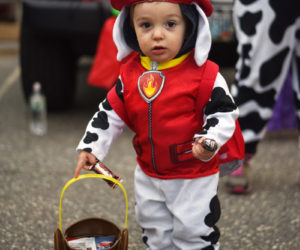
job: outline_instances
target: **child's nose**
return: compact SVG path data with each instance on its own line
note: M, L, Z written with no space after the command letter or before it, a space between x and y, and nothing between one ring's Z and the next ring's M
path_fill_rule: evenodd
M155 40L159 40L163 39L163 29L160 27L155 27L153 30L152 38Z

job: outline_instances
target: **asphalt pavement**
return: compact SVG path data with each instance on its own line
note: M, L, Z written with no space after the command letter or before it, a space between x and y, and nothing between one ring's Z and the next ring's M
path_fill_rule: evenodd
M30 134L28 126L28 110L22 93L17 49L15 53L0 53L0 245L0 249L53 249L53 232L59 225L58 217L60 193L66 182L72 178L76 163L75 147L83 135L86 124L97 108L98 103L104 95L104 91L87 85L85 79L89 68L88 64L81 64L78 81L78 89L74 107L67 111L48 114L48 133L44 136L35 136ZM300 249L300 170L300 154L297 131L284 132L268 134L259 146L259 151L252 163L253 192L245 196L227 194L224 189L224 178L220 180L219 193L222 209L222 215L218 225L221 232L221 250L296 250ZM113 190L102 180L89 179L74 183L67 190L63 198L62 217L63 228L80 219L92 216L97 216L111 220L123 228L125 208L124 198L120 189ZM105 162L111 169L124 179L123 183L127 191L129 200L128 228L129 232L129 250L138 250L145 249L140 236L141 230L134 221L134 205L133 174L136 163L135 154L131 146L132 134L127 128L113 146ZM228 78L232 77L230 69L224 73Z

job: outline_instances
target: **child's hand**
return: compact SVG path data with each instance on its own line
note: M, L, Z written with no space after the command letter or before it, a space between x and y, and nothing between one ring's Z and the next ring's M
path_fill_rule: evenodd
M74 178L77 178L82 168L86 170L89 170L89 165L93 165L96 164L96 157L92 154L85 151L81 151L78 156L77 165L74 176Z
M202 142L207 138L203 137L199 138L201 139L195 140L195 142L193 144L192 151L195 158L202 160L207 160L211 158L213 156L214 152L209 151L205 149L202 145Z

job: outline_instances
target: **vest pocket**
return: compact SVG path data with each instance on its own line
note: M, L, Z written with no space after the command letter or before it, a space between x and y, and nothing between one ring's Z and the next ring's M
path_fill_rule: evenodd
M189 141L181 144L171 144L169 148L171 161L175 164L191 161L197 160L194 156L192 152L192 145L193 141Z
M137 135L135 135L133 139L133 145L136 152L138 156L142 156L142 148L138 139Z

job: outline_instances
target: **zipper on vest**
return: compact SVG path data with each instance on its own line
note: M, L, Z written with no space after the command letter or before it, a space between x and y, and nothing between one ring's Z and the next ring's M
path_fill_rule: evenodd
M149 105L148 113L149 121L149 139L151 147L151 157L154 170L158 175L162 175L158 172L156 164L155 157L154 145L152 137L152 102L150 102ZM151 60L150 70L157 70L158 68L158 63L155 61Z
M153 167L155 171L159 176L160 174L157 169L155 158L154 145L152 137L152 102L150 102L148 107L150 108L148 110L149 114L148 112L149 122L149 139L151 147L151 156Z

